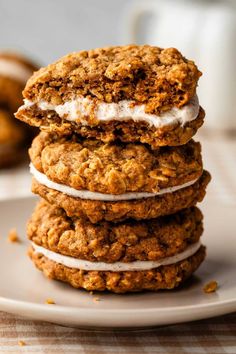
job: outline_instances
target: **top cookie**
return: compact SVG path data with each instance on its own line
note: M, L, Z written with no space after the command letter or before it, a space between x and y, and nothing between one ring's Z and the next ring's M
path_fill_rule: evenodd
M177 145L186 143L202 123L204 115L200 109L195 95L197 83L201 73L193 62L184 58L178 50L173 48L164 49L147 45L143 46L131 45L127 46L111 47L69 54L61 59L45 68L41 69L30 78L23 93L26 103L18 112L16 116L30 124L40 126L44 129L56 131L60 133L77 132L86 137L97 137L104 141L112 141L118 138L123 141L140 141L154 146L165 145ZM189 129L188 135L184 129L173 133L175 129L184 126ZM173 131L171 136L165 132ZM181 135L186 136L181 140Z
M134 100L138 103L146 103L146 113L156 113L161 110L166 111L174 106L181 107L191 99L194 95L198 79L201 74L193 62L186 59L175 48L163 49L157 47L132 45L121 47L111 47L69 54L53 64L41 69L33 75L28 82L24 92L24 97L32 101L41 100L59 105L68 101L79 95L85 97L94 98L109 103L124 100Z

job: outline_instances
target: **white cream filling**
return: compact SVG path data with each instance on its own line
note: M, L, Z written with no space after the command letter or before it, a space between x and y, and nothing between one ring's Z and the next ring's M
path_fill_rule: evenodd
M13 59L8 59L0 58L0 75L14 79L23 83L25 83L32 74L32 71L24 66L24 65L18 62L11 60Z
M100 262L93 262L59 254L40 246L36 245L35 243L31 242L32 245L36 253L41 254L51 260L55 262L63 265L67 267L72 268L89 271L112 271L116 272L125 271L142 271L157 268L162 266L174 264L181 261L186 259L196 253L201 246L200 242L190 245L186 250L173 256L164 258L159 261L145 261L121 262L110 263Z
M31 106L35 104L42 110L50 110L54 111L62 118L69 121L78 121L84 125L88 125L86 118L92 114L95 106L95 118L100 122L107 122L112 120L119 121L126 121L131 119L136 122L144 122L151 126L158 128L160 128L177 123L183 126L187 123L197 118L199 111L199 102L196 94L189 102L188 104L179 109L179 108L174 107L170 110L159 115L153 114L149 114L145 112L145 104L135 105L134 101L124 100L117 103L94 103L94 101L88 98L80 97L60 105L55 105L45 101L33 102L28 100L24 100L25 104L19 109L23 109Z
M109 194L94 192L87 190L78 190L68 186L51 181L46 175L40 172L36 169L32 163L30 163L30 172L39 183L47 187L58 191L70 196L77 198L93 200L108 201L136 200L139 199L153 197L160 195L177 191L177 190L185 188L195 183L198 179L195 179L181 185L167 188L164 188L159 191L154 193L142 192L134 192L126 193L118 195Z

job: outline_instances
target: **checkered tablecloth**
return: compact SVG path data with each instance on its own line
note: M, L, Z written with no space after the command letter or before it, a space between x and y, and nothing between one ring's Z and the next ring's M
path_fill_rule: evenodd
M229 315L207 320L184 324L156 328L156 329L131 332L132 331L108 331L104 332L89 331L73 328L69 328L41 322L27 320L4 313L0 313L0 349L1 353L39 353L46 354L55 353L101 354L105 353L112 354L150 354L155 353L166 354L181 354L185 353L192 354L236 354L236 314ZM24 341L25 346L19 346L18 341Z
M12 315L0 311L0 353L66 353L100 354L104 353L141 354L161 353L178 354L182 353L195 354L236 354L236 314L233 314L192 323L162 327L150 330L131 332L122 332L108 331L104 332L88 331L63 327L52 324L28 320ZM236 208L236 138L230 138L203 134L201 137L205 167L213 174L213 179L208 189L208 200L225 204ZM0 172L0 199L23 196L30 194L30 176L26 165L16 169ZM25 346L19 346L20 340L24 342Z

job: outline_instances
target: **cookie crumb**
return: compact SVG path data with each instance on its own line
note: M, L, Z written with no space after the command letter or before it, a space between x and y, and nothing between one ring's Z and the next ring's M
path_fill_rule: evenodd
M93 291L88 292L91 294L89 295L93 295Z
M218 283L215 281L211 281L205 285L203 289L205 293L211 293L216 291L218 287Z
M99 297L97 297L93 298L94 303L95 302L97 302L101 301Z
M12 243L15 243L20 242L20 241L19 237L15 228L14 228L10 230L8 234L8 241Z
M55 304L55 301L51 298L47 298L49 299L46 299L45 303L48 304Z
M21 347L26 345L26 343L24 341L20 340L19 342L18 340L18 345L21 346Z

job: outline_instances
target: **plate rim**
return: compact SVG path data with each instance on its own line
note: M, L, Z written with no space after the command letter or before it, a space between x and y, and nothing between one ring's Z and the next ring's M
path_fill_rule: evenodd
M208 308L219 308L219 307L235 305L235 312L236 310L236 297L233 299L229 299L216 302L217 301L207 304L205 303L201 304L181 306L177 306L164 308L157 308L157 307L137 309L111 309L107 308L103 309L99 308L88 308L76 307L72 306L70 307L54 304L50 308L49 305L43 303L41 304L27 301L10 299L5 297L0 296L0 307L3 302L3 304L16 305L23 308L33 308L36 310L44 310L54 312L61 312L68 311L72 313L79 312L83 312L87 313L89 311L100 313L100 312L105 313L103 312L109 313L122 314L120 313L126 314L135 312L136 313L146 313L150 312L152 313L156 311L163 313L169 312L170 311L181 312L185 310L196 310ZM207 297L211 294L206 294Z
M68 307L59 305L37 304L25 301L8 299L0 297L0 309L14 315L19 315L32 320L54 323L59 325L77 327L84 329L95 330L120 330L125 329L134 330L139 328L146 329L152 327L171 325L209 319L215 317L232 313L236 311L236 300L228 300L222 301L216 305L215 302L210 304L202 304L201 309L198 308L201 306L178 306L174 312L171 308L164 309L139 309L139 311L132 309L107 309L105 310L97 308L82 308ZM192 307L192 311L186 311L187 307ZM135 317L133 315L135 310Z

